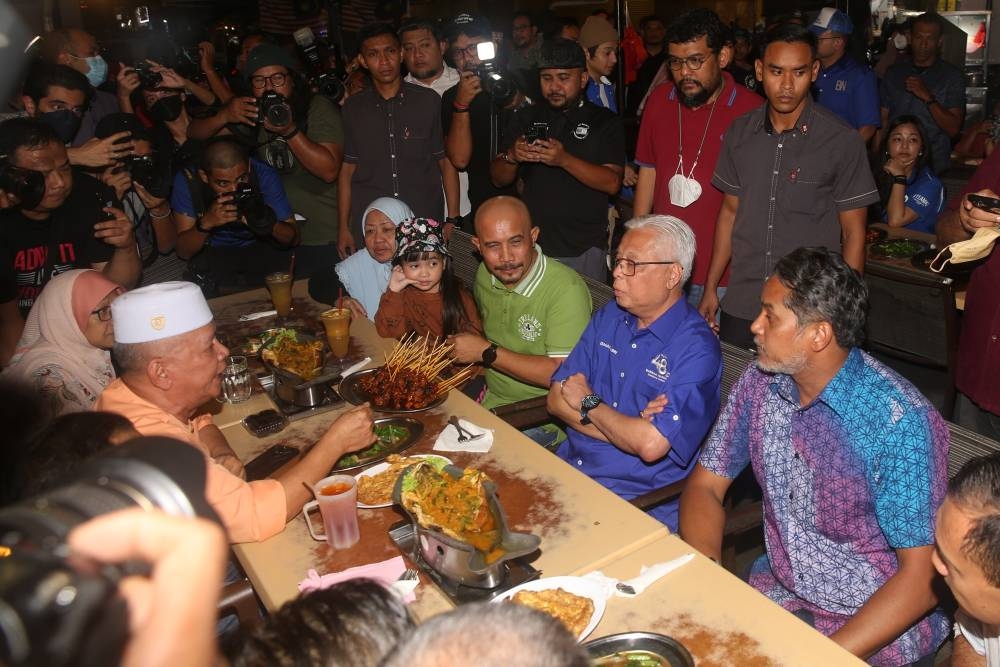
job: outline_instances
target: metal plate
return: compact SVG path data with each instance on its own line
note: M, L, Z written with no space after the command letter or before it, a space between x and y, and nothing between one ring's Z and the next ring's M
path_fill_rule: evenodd
M583 645L592 659L610 657L618 653L625 653L631 651L645 651L661 657L672 667L694 667L695 663L689 652L678 642L672 638L661 634L646 632L628 632L605 637L588 642Z
M373 409L380 412L397 413L419 413L440 406L445 402L447 395L439 397L423 408L415 409L398 409L379 407L375 405L368 393L363 390L360 384L361 379L377 372L380 368L374 368L357 372L343 379L339 388L339 392L344 399L356 406L366 402L371 403Z
M364 450L346 455L339 460L332 469L332 473L337 473L362 467L383 461L390 454L402 452L412 446L422 435L424 427L422 423L412 418L400 417L376 419L374 423L375 427L382 425L396 426L408 429L408 435L398 442L388 445L378 442Z

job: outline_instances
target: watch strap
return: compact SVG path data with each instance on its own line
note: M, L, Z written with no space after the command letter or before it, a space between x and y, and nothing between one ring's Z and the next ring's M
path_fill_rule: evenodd
M491 368L493 363L496 361L497 355L498 344L492 342L489 347L484 350L482 354L482 359L481 363L484 368Z

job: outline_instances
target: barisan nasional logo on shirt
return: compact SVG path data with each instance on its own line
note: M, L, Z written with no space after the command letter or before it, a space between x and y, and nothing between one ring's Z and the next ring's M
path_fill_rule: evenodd
M589 125L584 123L580 123L573 131L573 135L578 139L583 140L588 136L589 132Z
M532 315L528 314L523 314L518 320L517 325L520 336L527 341L532 342L538 339L542 333L542 326L539 320Z
M667 356L661 353L655 356L650 362L651 368L645 368L647 376L662 382L666 381L670 375Z

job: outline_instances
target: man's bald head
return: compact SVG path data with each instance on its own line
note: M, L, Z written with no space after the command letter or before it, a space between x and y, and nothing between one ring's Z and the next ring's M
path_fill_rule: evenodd
M532 223L528 209L520 199L507 196L497 196L486 201L479 208L475 217L475 235L473 243L482 255L485 266L494 277L508 287L518 284L533 265L537 257L535 246L539 231Z
M477 237L482 237L481 231L500 224L523 226L523 233L528 234L532 227L532 223L530 213L523 201L515 197L507 196L497 196L487 200L479 207L475 216L474 225Z

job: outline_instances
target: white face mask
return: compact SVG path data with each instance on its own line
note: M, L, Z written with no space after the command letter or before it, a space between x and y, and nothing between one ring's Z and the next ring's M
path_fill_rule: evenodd
M893 38L893 44L897 50L901 50L905 49L908 45L908 41L906 35L902 33L896 33Z
M679 207L685 208L694 202L698 200L702 193L702 187L695 179L686 177L681 173L677 173L668 180L668 190L672 204Z

